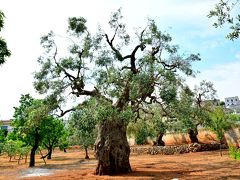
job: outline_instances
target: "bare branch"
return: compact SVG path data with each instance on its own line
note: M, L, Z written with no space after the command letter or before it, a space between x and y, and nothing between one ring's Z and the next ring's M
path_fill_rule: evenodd
M58 108L60 111L60 115L55 114L59 117L62 117L66 114L72 111L75 111L76 109L77 108L73 108L63 111L59 105L58 104Z
M65 74L69 79L71 81L72 81L76 78L74 76L70 74L58 63L56 59L57 51L57 47L55 43L54 42L55 46L55 52L53 58L55 63L58 67L62 69Z
M119 26L116 27L118 28L116 28L113 36L111 40L111 44L113 44L113 42L117 33Z

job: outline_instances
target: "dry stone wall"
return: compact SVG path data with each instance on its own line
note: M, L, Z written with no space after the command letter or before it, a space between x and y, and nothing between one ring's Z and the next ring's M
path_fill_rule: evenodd
M208 151L215 150L219 150L220 148L220 144L216 143L210 144L203 144L193 143L191 144L180 145L168 146L163 146L141 147L142 146L131 147L131 153L142 154L149 154L153 155L157 154L168 155L179 154L193 152ZM224 145L223 144L221 148L223 149L228 148Z

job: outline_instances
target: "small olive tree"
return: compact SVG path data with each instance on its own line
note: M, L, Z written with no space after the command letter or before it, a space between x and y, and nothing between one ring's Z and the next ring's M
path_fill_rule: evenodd
M96 100L92 99L91 99L82 107L77 109L73 112L72 113L69 120L70 122L71 127L74 131L72 136L76 138L73 138L78 141L77 143L84 147L85 153L85 159L89 159L88 150L89 147L94 145L97 135L97 124L96 113L94 107L97 108L95 104L96 104Z
M222 157L221 145L226 143L225 140L225 135L224 137L225 132L231 128L236 123L240 116L232 114L227 114L222 107L218 106L220 107L216 107L213 112L210 113L210 119L207 123L207 127L213 131L215 134L216 132L217 137L220 142L220 153Z

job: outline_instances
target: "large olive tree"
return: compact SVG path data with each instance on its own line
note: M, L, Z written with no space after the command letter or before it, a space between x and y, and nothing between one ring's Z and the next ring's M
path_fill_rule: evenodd
M160 31L153 20L149 20L146 26L131 36L127 33L126 25L122 22L123 18L119 9L110 18L108 31L104 31L100 26L95 36L92 36L86 25L86 19L82 18L69 18L68 27L68 33L71 37L66 40L69 45L68 53L62 58L57 44L56 37L53 32L43 37L41 42L46 51L39 59L41 69L35 73L35 87L38 92L48 95L54 101L53 105L58 109L61 116L75 109L74 107L63 111L63 105L71 96L80 98L77 102L80 107L81 105L81 98L95 97L98 101L97 116L99 122L98 129L98 136L95 143L95 151L98 162L96 172L97 175L124 173L131 172L131 167L129 162L130 148L127 141L126 132L126 128L129 120L133 118L138 118L141 113L146 111L144 109L146 104L157 103L163 109L167 108L169 102L176 97L177 86L180 84L179 71L183 74L190 75L194 73L191 67L191 62L200 60L199 55L192 54L188 55L179 55L177 46L171 45L172 38L167 34Z

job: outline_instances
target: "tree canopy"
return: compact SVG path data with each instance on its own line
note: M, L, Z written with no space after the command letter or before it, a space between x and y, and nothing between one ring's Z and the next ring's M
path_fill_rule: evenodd
M30 166L34 166L35 159L34 161L35 152L39 147L40 145L44 145L48 150L48 159L51 159L52 150L58 143L60 139L64 133L64 125L62 121L56 118L51 115L51 109L48 104L44 100L32 98L29 94L25 94L27 95L22 95L20 99L20 103L19 107L15 107L14 117L13 122L14 127L14 132L16 139L19 139L25 142L25 144L32 147L30 159Z
M6 57L9 57L11 54L10 50L8 49L6 41L0 36L0 65L4 63L6 61ZM3 12L0 9L0 33L1 31L4 26L4 20L5 16Z
M126 26L122 21L120 10L112 14L109 24L111 30L109 34L100 28L98 33L94 36L91 35L86 25L86 19L82 18L69 18L69 25L68 33L71 37L71 44L69 47L69 53L63 57L59 56L58 47L55 41L56 35L52 32L42 38L41 43L46 50L45 54L39 58L38 62L41 64L41 70L35 73L35 87L38 92L43 93L56 98L58 105L64 101L63 96L67 94L68 96L72 95L77 97L84 96L91 96L103 99L110 103L119 109L123 109L130 101L135 111L138 111L140 106L145 103L156 102L163 104L175 97L177 88L177 84L180 80L177 74L178 69L188 75L193 75L194 71L191 68L191 62L200 60L199 54L181 55L178 52L178 46L171 44L172 39L169 34L161 32L158 28L154 20L149 20L147 26L137 33L135 37L130 37L126 31ZM130 54L126 52L130 50Z
M123 20L121 13L121 8L110 16L108 32L101 27L98 27L98 32L93 36L87 26L87 20L82 17L78 17L69 18L67 35L68 53L62 56L56 40L59 37L52 32L40 39L45 52L38 60L42 68L34 75L36 81L34 85L37 91L47 95L48 99L51 99L52 108L58 110L60 117L71 111L76 110L76 105L64 111L63 106L68 99L75 98L77 106L80 107L82 98L87 98L94 97L98 100L97 117L100 124L97 139L95 143L96 156L99 161L96 174L100 174L122 173L131 171L129 160L130 149L127 142L126 135L126 126L131 118L139 118L142 112L146 112L146 104L156 103L163 111L170 108L169 104L177 98L178 87L182 84L182 79L179 72L186 75L195 75L190 63L200 60L199 54L180 54L178 45L173 45L171 36L167 33L160 31L154 20L149 19L146 26L137 30L134 35L127 33L127 27ZM110 153L110 155L105 155L105 153ZM118 137L114 135L118 133Z

